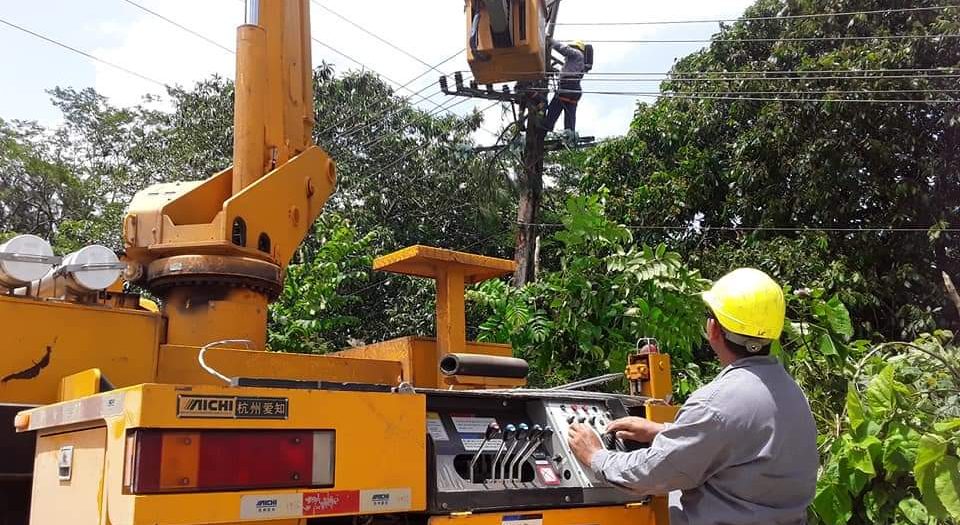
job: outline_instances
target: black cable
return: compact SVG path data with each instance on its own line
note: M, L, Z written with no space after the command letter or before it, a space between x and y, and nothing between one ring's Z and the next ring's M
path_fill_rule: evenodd
M840 41L894 40L901 40L937 38L953 38L960 37L960 34L938 34L934 35L891 35L857 36L815 37L752 38L724 38L702 39L638 39L634 40L622 39L595 39L590 41L591 43L618 44L670 44L693 43L758 43Z
M557 23L556 26L633 26L656 25L691 24L736 22L771 21L783 21L799 19L822 18L841 16L852 16L909 12L941 10L960 7L960 5L947 5L943 6L919 7L875 10L854 11L831 13L822 13L757 17L747 17L720 19L704 19L632 22L585 22Z
M159 86L166 88L167 84L159 81L117 64L107 61L96 56L53 39L16 24L0 18L0 22L8 26L60 47L81 55L92 60Z
M234 50L219 43L206 36L195 31L173 20L150 9L132 0L122 0L125 2L176 27L223 50L232 54L236 54Z

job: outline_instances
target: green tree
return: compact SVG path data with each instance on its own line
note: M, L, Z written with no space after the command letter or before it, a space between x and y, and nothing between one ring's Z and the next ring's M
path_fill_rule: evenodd
M857 331L867 335L875 330L892 336L911 337L944 321L958 322L954 311L945 309L940 273L960 274L960 253L957 235L942 229L955 223L960 207L960 172L958 160L960 124L954 104L839 102L843 99L943 99L951 96L942 90L956 85L952 79L919 73L891 75L872 70L954 68L960 65L960 42L954 38L926 38L931 35L958 33L960 10L948 9L843 16L743 21L722 27L710 46L677 62L662 89L677 96L639 105L628 136L604 144L591 155L578 187L585 192L610 187L609 212L631 226L665 226L677 229L644 232L643 241L654 243L669 239L710 277L717 277L737 264L763 265L770 259L780 259L775 276L796 286L836 285L839 278L852 281L842 287L859 296L849 304L858 320ZM841 0L760 0L746 11L747 18L881 9L888 5ZM760 99L797 98L832 99L837 102L710 99L711 94L761 91ZM919 38L847 40L786 40L822 37L863 37L905 35ZM791 77L816 77L805 80L775 80L773 71L789 71ZM881 231L830 231L875 226L894 228ZM748 261L734 255L741 249L753 255ZM766 231L740 230L741 226L774 228ZM910 7L937 6L936 2L920 1ZM896 231L917 228L931 231Z
M704 309L699 295L706 283L697 272L689 270L677 253L667 251L665 244L653 247L634 244L630 230L605 217L603 196L569 197L562 220L565 227L553 235L546 245L559 251L559 269L543 272L537 281L518 289L508 287L501 281L488 281L470 291L468 297L487 318L479 327L480 340L511 343L518 354L531 362L534 370L533 383L543 385L557 385L577 379L624 370L627 356L643 338L657 338L662 349L674 357L677 370L693 371L685 366L693 362L694 349L700 347ZM683 385L693 388L697 381Z

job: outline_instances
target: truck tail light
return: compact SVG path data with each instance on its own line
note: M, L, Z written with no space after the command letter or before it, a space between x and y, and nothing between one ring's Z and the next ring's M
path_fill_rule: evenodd
M239 430L196 430L192 431L149 429L131 431L127 438L124 478L125 491L138 494L332 486L334 481L335 433L331 431Z

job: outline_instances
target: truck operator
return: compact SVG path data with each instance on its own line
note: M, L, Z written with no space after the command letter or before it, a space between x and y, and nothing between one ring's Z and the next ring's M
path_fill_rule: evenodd
M713 381L693 393L672 424L660 424L636 417L620 418L606 428L622 439L650 443L650 447L628 452L606 451L596 433L583 425L573 425L567 436L577 459L601 478L642 495L680 491L678 502L671 496L670 513L672 525L729 524L806 524L806 509L814 497L818 464L815 421L803 392L778 361L769 355L771 343L781 335L785 314L785 302L781 287L760 270L741 268L724 276L702 297L708 308L706 338L724 368Z

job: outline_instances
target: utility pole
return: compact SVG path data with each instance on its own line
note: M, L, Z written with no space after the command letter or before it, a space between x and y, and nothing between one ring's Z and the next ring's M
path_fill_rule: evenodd
M447 77L443 76L438 80L443 94L508 102L520 106L519 120L525 132L525 142L518 179L520 190L517 221L518 229L515 252L516 271L514 275L514 286L520 287L534 280L537 264L539 230L537 226L542 199L545 143L547 131L544 126L550 74L554 72L552 53L552 41L561 0L544 0L547 16L547 30L543 44L544 76L517 82L513 91L506 85L496 90L491 83L481 88L476 79L466 84L462 74L458 72L453 75L454 84L452 88ZM501 38L509 24L505 23L500 14L509 12L510 2L505 2L496 10L497 3L487 4L491 28L491 34L494 39ZM491 147L478 148L474 151L487 151L500 149L499 144ZM561 141L551 141L550 148L559 147ZM573 147L589 145L585 140ZM479 19L474 17L474 30ZM488 72L485 78L491 78ZM471 39L471 46L476 43Z
M520 287L535 279L536 255L536 246L539 233L538 223L543 191L544 145L546 133L543 123L545 118L545 80L533 83L523 103L526 115L525 127L526 131L521 170L518 176L520 190L517 221L517 236L515 252L516 269L514 276L514 286Z
M531 83L531 89L527 90L522 107L526 113L526 133L524 150L522 156L522 169L519 175L520 189L517 225L518 229L515 253L516 268L513 283L516 288L536 280L537 250L539 231L538 223L543 191L544 145L547 131L544 126L548 83L544 78ZM555 0L547 4L549 20L544 48L546 69L549 73L553 70L551 46L561 0Z

